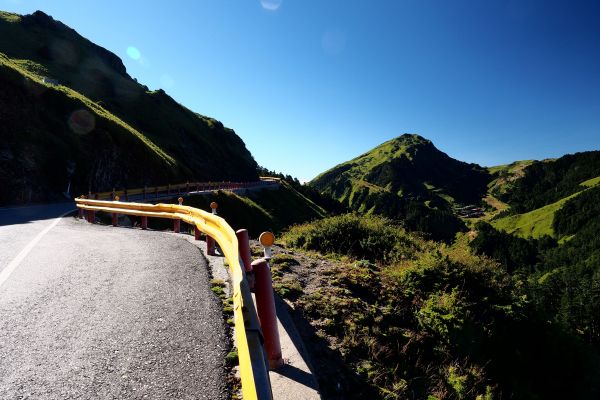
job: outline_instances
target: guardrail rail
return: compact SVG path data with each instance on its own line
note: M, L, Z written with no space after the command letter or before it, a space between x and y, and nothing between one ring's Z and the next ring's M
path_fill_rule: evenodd
M238 240L235 232L223 218L196 208L182 205L168 204L153 204L95 200L82 198L75 199L79 212L86 211L93 216L87 220L93 221L94 212L99 211L115 214L124 214L145 217L164 218L182 221L196 227L200 231L214 239L219 245L229 265L233 289L233 300L235 332L243 397L246 400L273 400L268 372L268 367L263 345L263 337L245 271L251 267L247 266L242 267L243 262L240 257Z
M147 186L139 188L124 189L92 193L90 190L86 198L98 200L114 200L117 195L123 200L128 201L130 196L137 200L147 200L171 197L190 193L220 190L226 190L233 191L264 186L276 185L280 185L280 179L271 177L259 177L260 181L240 182L190 182L157 186Z

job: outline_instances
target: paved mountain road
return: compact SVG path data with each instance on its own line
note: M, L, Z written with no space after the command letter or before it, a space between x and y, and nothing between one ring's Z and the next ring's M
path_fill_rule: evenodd
M5 209L0 211L0 274L38 232L56 223L33 247L0 286L0 399L223 399L227 390L223 365L226 353L226 328L223 321L220 302L211 291L205 260L195 246L175 235L141 230L93 225L67 217L58 220L27 218L26 223L6 224ZM59 213L60 209L48 213Z

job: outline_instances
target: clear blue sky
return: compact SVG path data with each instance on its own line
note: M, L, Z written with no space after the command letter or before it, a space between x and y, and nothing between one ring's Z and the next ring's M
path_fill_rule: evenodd
M415 0L312 0L80 1L0 0L0 9L28 14L39 8L77 30L82 35L121 56L131 76L153 89L163 88L178 101L197 112L217 118L240 135L260 165L306 179L404 132L418 133L432 140L437 147L458 159L490 166L520 159L555 157L569 152L600 149L600 1L505 0L439 1Z

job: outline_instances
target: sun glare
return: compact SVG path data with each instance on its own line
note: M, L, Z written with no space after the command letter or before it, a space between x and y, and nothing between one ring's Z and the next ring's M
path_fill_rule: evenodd
M141 52L137 48L133 46L129 46L126 51L127 51L127 55L132 59L137 61L138 60L141 58Z

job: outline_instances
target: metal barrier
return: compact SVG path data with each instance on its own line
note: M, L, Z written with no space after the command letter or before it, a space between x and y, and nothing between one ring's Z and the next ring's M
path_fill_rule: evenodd
M128 201L130 196L139 196L139 200L146 200L177 196L181 194L206 191L219 190L237 190L272 185L280 185L280 178L260 177L260 181L248 182L189 182L177 184L161 186L148 186L141 188L126 189L120 190L113 189L112 191L93 193L90 191L87 196L89 199L104 200L113 200L117 195L123 200Z
M242 268L239 252L239 247L237 235L222 217L189 206L169 204L128 203L116 201L106 201L77 198L76 202L82 218L84 209L88 214L88 221L93 222L95 210L115 214L124 214L140 216L147 221L147 217L164 218L184 221L215 240L219 245L229 264L233 288L234 321L243 399L248 400L271 400L272 396L267 364L263 347L263 337L246 276L246 269L252 268L248 265Z

